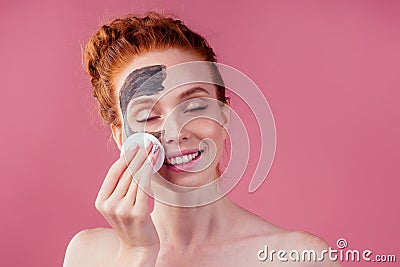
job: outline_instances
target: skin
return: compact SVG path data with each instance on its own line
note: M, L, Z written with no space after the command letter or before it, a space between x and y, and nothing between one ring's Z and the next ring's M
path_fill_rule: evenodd
M96 207L113 228L103 228L87 229L80 232L70 241L63 266L243 266L341 266L331 261L317 262L301 262L259 261L256 253L267 245L270 249L302 250L313 249L318 252L328 248L328 244L320 238L303 231L289 231L270 223L240 207L226 197L207 205L194 208L184 208L169 206L156 201L151 213L146 202L150 199L130 177L125 160L120 158L110 169L96 199ZM188 186L205 184L215 177L217 165L220 160L226 133L220 125L209 120L200 120L195 123L187 124L179 133L173 122L165 128L162 143L167 153L187 148L197 148L203 138L211 138L217 145L216 161L204 171L191 174L185 173L169 173L165 166L160 170L165 178L176 184ZM180 63L202 59L189 52L171 48L165 50L150 52L134 59L116 78L117 97L127 77L133 71L147 66L158 65L172 66ZM150 183L151 166L144 159L152 151L150 146L147 151L138 148L134 149L128 159L140 184L147 188ZM183 88L173 91L157 103L156 109L161 119L179 103L178 93L188 88ZM122 129L111 124L114 139L118 147L121 147L123 139ZM207 87L208 96L217 97L212 87Z
M155 65L151 66L148 66L132 71L126 78L120 90L119 94L119 98L120 106L124 122L126 135L129 136L135 132L129 126L127 119L127 112L128 104L133 100L138 97L142 96L146 96L157 95L165 89L162 83L165 79L166 75L165 71L166 67L165 65ZM149 132L158 138L162 137L161 136L161 130L156 132Z

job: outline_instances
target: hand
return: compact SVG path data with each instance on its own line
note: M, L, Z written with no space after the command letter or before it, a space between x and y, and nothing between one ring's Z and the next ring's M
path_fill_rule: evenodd
M158 157L160 149L152 153L153 144L151 143L147 149L138 146L129 148L110 168L100 189L95 204L96 208L112 226L118 234L120 241L120 250L131 251L138 251L142 254L146 251L158 252L159 248L159 238L152 220L148 206L148 196L140 187L150 190L150 182L153 168L152 165ZM146 159L150 156L152 163Z

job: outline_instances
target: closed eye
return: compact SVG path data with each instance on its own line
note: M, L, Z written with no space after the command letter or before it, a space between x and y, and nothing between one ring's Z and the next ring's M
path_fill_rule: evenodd
M184 113L189 112L193 112L206 109L208 106L209 105L204 105L206 106L201 106L186 110L185 112L184 110Z
M149 117L145 119L139 120L135 120L139 123L142 123L147 122L160 118L159 116L155 116L153 117Z

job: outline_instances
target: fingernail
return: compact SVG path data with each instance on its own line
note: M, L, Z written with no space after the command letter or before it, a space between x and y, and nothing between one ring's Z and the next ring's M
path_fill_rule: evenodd
M151 142L149 139L146 139L144 143L145 149L146 149L150 146Z
M154 150L152 157L151 155L151 162L154 167L154 165L158 157L157 152L159 151L158 147L155 152Z
M152 154L156 154L157 150L158 152L159 146L158 144L154 144L152 150Z

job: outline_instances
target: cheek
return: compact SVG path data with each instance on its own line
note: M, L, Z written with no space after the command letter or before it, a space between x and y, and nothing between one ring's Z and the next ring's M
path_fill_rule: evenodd
M209 138L213 140L217 146L218 150L220 150L223 145L224 140L223 137L224 137L223 132L223 127L216 122L211 120L205 119L199 119L197 120L192 122L187 125L187 128L193 136L194 137L201 140L205 138Z

